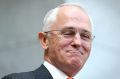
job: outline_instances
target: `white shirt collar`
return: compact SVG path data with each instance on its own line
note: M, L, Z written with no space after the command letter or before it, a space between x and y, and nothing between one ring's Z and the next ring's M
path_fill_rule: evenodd
M46 68L47 68L51 75L52 75L53 79L65 79L69 77L60 70L51 64L46 61L43 62L45 63L43 63ZM80 79L80 77L79 73L72 78L76 79Z

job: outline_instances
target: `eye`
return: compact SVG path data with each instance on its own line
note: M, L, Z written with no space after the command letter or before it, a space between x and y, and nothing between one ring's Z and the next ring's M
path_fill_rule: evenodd
M75 35L75 31L71 29L65 29L61 31L61 34L65 36L74 36Z
M80 35L82 39L87 40L91 40L91 34L87 33L81 33L81 35Z

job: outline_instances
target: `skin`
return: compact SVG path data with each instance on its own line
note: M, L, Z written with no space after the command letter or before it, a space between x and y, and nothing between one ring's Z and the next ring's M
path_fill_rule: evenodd
M39 38L42 46L45 50L45 52L44 59L62 71L68 76L75 76L81 69L85 63L89 56L91 49L91 42L87 43L83 41L80 37L78 33L77 33L72 41L67 41L55 32L53 32L50 36L46 36L45 33L41 32L39 34ZM74 6L63 6L62 8L61 6L57 16L57 20L52 24L51 29L52 30L56 30L67 27L72 27L78 30L78 31L82 30L86 30L92 33L92 30L90 21L88 16L83 10L78 7Z

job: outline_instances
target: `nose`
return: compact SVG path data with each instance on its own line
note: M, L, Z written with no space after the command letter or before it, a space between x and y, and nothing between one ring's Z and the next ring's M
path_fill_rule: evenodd
M73 39L72 44L73 47L78 48L81 46L82 42L81 38L79 34L80 33L76 33L76 34Z

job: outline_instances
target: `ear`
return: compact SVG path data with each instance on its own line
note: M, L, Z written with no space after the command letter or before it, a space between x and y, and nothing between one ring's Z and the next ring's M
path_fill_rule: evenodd
M48 41L46 36L45 33L41 32L38 34L38 37L42 47L45 49L49 48L48 47Z

